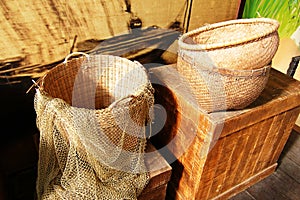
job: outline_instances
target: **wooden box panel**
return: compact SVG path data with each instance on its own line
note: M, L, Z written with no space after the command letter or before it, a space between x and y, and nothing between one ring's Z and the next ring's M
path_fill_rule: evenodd
M185 151L172 166L172 176L168 187L167 196L173 199L225 199L232 196L269 175L276 169L278 157L280 155L300 111L300 87L299 82L277 71L272 69L268 83L265 89L258 99L246 109L235 111L219 112L208 114L201 112L190 99L186 90L177 86L183 84L172 66L157 67L150 72L167 87L155 85L157 103L162 105L166 110L168 115L166 124L162 132L151 138L158 149L165 145L177 136L184 141L176 141L171 151L176 155L186 144L186 139L196 131L193 141Z
M223 148L213 148L211 152L208 154L205 166L200 180L200 184L196 198L197 199L211 199L217 197L221 199L228 197L237 192L238 192L270 174L274 171L277 164L276 162L289 135L292 127L286 127L291 119L294 123L295 121L300 109L296 108L263 121L219 139L217 144ZM212 153L219 155L218 157L211 156ZM217 163L212 169L212 163ZM206 189L201 188L206 185Z

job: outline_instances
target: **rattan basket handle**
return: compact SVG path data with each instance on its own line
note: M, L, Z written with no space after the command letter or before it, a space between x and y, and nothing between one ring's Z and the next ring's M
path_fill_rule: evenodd
M66 56L64 62L62 63L66 64L69 58L71 58L73 56L79 55L83 55L87 58L89 58L89 55L85 53L81 52L74 52Z

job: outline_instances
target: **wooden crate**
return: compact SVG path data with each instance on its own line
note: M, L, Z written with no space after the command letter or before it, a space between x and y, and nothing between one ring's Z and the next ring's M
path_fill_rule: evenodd
M195 132L192 142L180 157L172 165L172 176L168 187L167 196L171 199L227 199L271 174L276 168L278 159L289 136L300 110L300 86L299 82L273 69L271 71L269 80L265 89L258 99L245 109L237 111L218 112L209 114L202 113L191 100L188 93L173 66L164 66L151 70L151 75L166 86L155 85L156 93L156 103L161 104L166 110L168 115L166 124L163 130L152 138L154 144L160 149L176 137L182 139L176 141L170 150L177 156L187 144L185 140Z

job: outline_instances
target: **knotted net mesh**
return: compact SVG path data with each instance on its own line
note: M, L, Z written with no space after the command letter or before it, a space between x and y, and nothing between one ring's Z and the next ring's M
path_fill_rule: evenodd
M148 182L149 176L144 161L144 154L146 143L145 124L150 120L149 113L153 104L153 89L149 81L145 70L141 65L119 57L98 55L85 58L77 58L61 64L52 69L42 80L35 96L35 108L37 116L37 125L40 131L40 141L37 186L37 199L136 199Z

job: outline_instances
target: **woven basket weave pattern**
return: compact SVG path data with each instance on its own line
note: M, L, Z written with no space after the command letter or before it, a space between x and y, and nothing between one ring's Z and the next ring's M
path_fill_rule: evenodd
M97 56L90 56L87 64L83 57L69 61L65 64L63 63L58 65L45 76L42 81L42 90L52 97L61 99L72 106L96 110L101 129L105 130L110 140L116 144L120 141L118 133L122 132L117 121L122 121L118 118L122 115L129 115L134 123L139 125L143 126L148 118L149 111L153 95L153 89L149 82L145 69L137 64L124 59L118 59L112 56L105 57ZM134 150L138 140L130 134L125 134L124 146L122 148L129 151ZM123 98L124 103L120 102L118 106L116 106L112 109L107 107L114 102ZM107 60L110 60L111 66L107 66ZM128 99L129 104L125 103Z
M179 45L181 53L188 54L188 55L201 58L201 62L208 67L216 67L221 68L236 69L240 70L243 69L247 70L260 68L269 64L277 51L279 43L279 39L277 30L279 26L278 22L274 20L261 18L263 19L256 19L234 20L208 25L189 32L183 35L179 40Z
M260 94L264 88L267 82L269 75L270 66L267 66L261 69L256 70L254 75L251 75L251 71L238 71L240 72L235 71L232 75L229 70L229 72L223 73L219 71L201 70L193 65L184 60L180 57L178 57L177 66L181 66L177 70L189 84L194 96L198 103L200 108L205 112L209 113L215 111L234 109L241 109L247 106L253 102Z
M234 109L240 109L244 108L253 102L260 94L264 88L268 80L270 67L270 63L277 50L279 41L277 29L279 25L277 21L270 19L261 18L255 19L234 20L212 24L198 28L183 35L179 39L179 51L177 63L177 69L184 79L186 79L200 107L206 112Z
M149 175L144 162L144 156L146 144L145 124L150 120L149 111L154 102L153 90L144 67L139 64L120 57L99 55L77 58L58 65L47 73L40 83L40 87L35 97L35 108L37 115L37 124L41 134L37 184L37 191L38 199L101 199L105 200L116 199L136 199L148 182Z

